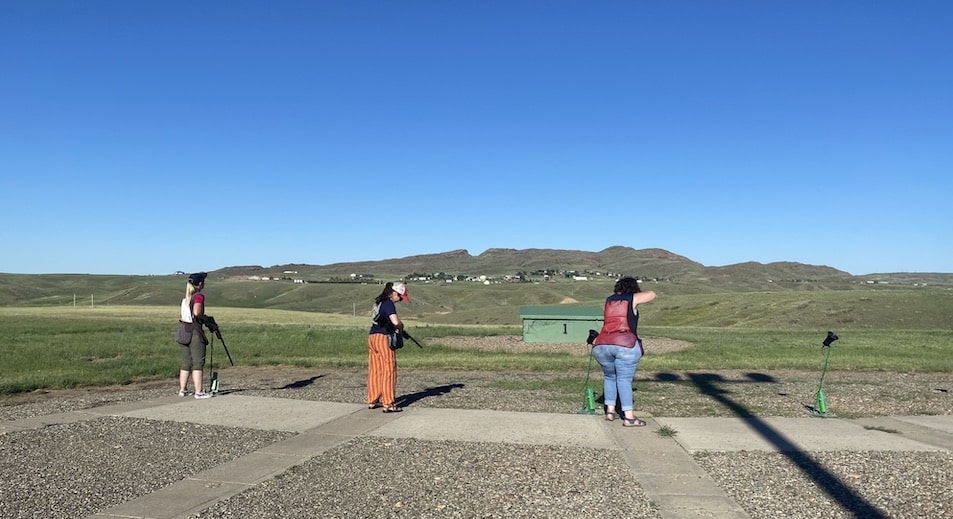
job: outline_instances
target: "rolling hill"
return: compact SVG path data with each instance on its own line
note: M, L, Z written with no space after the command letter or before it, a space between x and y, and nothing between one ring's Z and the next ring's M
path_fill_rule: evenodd
M268 267L256 266L236 266L217 270L213 273L221 277L248 276L288 276L290 272L309 280L349 279L354 275L383 279L402 278L414 274L448 273L453 275L498 277L523 273L533 277L543 277L538 272L546 271L567 277L574 272L582 275L597 274L610 276L629 275L650 279L680 280L684 282L712 282L718 284L730 283L740 278L775 279L810 279L849 282L855 278L848 273L824 266L816 266L790 262L765 264L751 262L723 267L707 267L690 259L662 249L635 249L618 245L596 252L549 249L489 249L475 257L464 250L375 261L343 263L324 265L287 264Z
M571 304L600 306L619 275L633 275L664 296L651 312L657 312L652 321L658 324L727 325L734 323L771 326L810 319L821 307L825 315L866 327L895 315L917 326L947 328L953 299L953 274L905 273L856 276L829 267L789 262L762 264L755 261L713 268L661 249L610 248L597 252L544 249L490 249L475 257L464 250L376 261L319 265L234 266L210 271L208 293L215 306L262 308L357 315L365 313L384 281L408 279L413 303L402 310L402 315L435 323L485 324L519 324L519 306ZM61 274L0 274L0 306L162 305L174 308L184 292L185 275L147 276ZM852 308L850 315L841 316L841 308Z
M637 249L621 246L613 246L597 252L551 249L514 249L492 248L476 256L463 249L440 253L373 261L338 263L325 265L287 264L269 266L236 266L219 269L211 273L221 278L256 276L295 277L310 281L349 280L355 275L373 279L402 279L414 274L430 275L437 273L458 275L499 277L524 273L537 280L543 276L533 274L539 271L554 272L567 278L571 272L609 276L631 275L644 279L664 280L692 286L699 291L773 289L775 283L811 288L842 288L861 283L888 283L940 285L953 286L953 273L889 273L858 276L826 266L789 262L760 263L748 262L724 266L706 266L690 259L659 248Z

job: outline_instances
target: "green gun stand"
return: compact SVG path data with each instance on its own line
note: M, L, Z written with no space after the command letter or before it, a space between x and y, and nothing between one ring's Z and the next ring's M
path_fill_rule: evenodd
M590 379L590 373L593 356L594 355L590 354L589 363L589 367L587 370L587 374L584 387L584 399L582 407L576 412L579 414L596 414L595 409L595 401L594 392L589 383Z
M823 390L823 383L826 373L832 349L831 344L838 339L837 335L830 331L823 343L823 347L827 348L827 352L816 396L815 406L809 410L811 416L818 417L833 417L834 415L828 412L826 400L826 396Z
M576 412L579 414L596 414L594 392L590 385L590 377L592 361L594 356L592 350L594 340L598 335L598 331L590 329L587 344L590 348L590 354L584 388L584 399L582 407Z

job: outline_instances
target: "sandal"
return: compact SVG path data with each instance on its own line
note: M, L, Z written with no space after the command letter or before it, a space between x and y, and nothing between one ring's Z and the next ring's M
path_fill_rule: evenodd
M637 418L628 419L630 418L622 417L622 425L625 427L643 427L647 425L647 422L646 422Z
M614 412L606 412L605 415L605 420L608 421L613 421L617 418L617 414Z
M381 404L377 402L369 404L368 404L367 408L370 410L376 409L382 406L381 405Z
M382 412L385 413L394 413L403 412L402 408L392 405L393 406L388 406L384 408Z

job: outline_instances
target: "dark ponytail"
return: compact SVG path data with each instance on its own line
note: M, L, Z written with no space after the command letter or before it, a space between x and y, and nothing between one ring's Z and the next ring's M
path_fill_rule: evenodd
M390 298L390 294L394 292L393 286L393 282L387 282L383 290L380 295L375 298L375 305L379 304L386 300Z

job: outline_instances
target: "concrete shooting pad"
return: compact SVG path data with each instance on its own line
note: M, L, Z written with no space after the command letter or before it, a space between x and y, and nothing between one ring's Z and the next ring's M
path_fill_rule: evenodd
M230 426L266 430L301 432L317 427L340 417L364 408L362 404L351 404L288 399L233 395L220 395L212 398L199 400L189 397L182 398L180 403L135 410L119 413L123 416L159 420Z
M893 419L946 433L953 434L953 415L937 415L933 416L894 416Z
M602 421L590 415L581 414L521 413L517 412L423 408L404 409L397 419L367 434L380 437L483 442L493 442L538 445L557 445L565 447L579 447L620 450L618 446L607 433Z
M711 451L838 451L860 450L883 451L936 451L944 449L881 430L867 428L855 422L833 418L657 418L658 424L676 430L674 438L688 452Z

